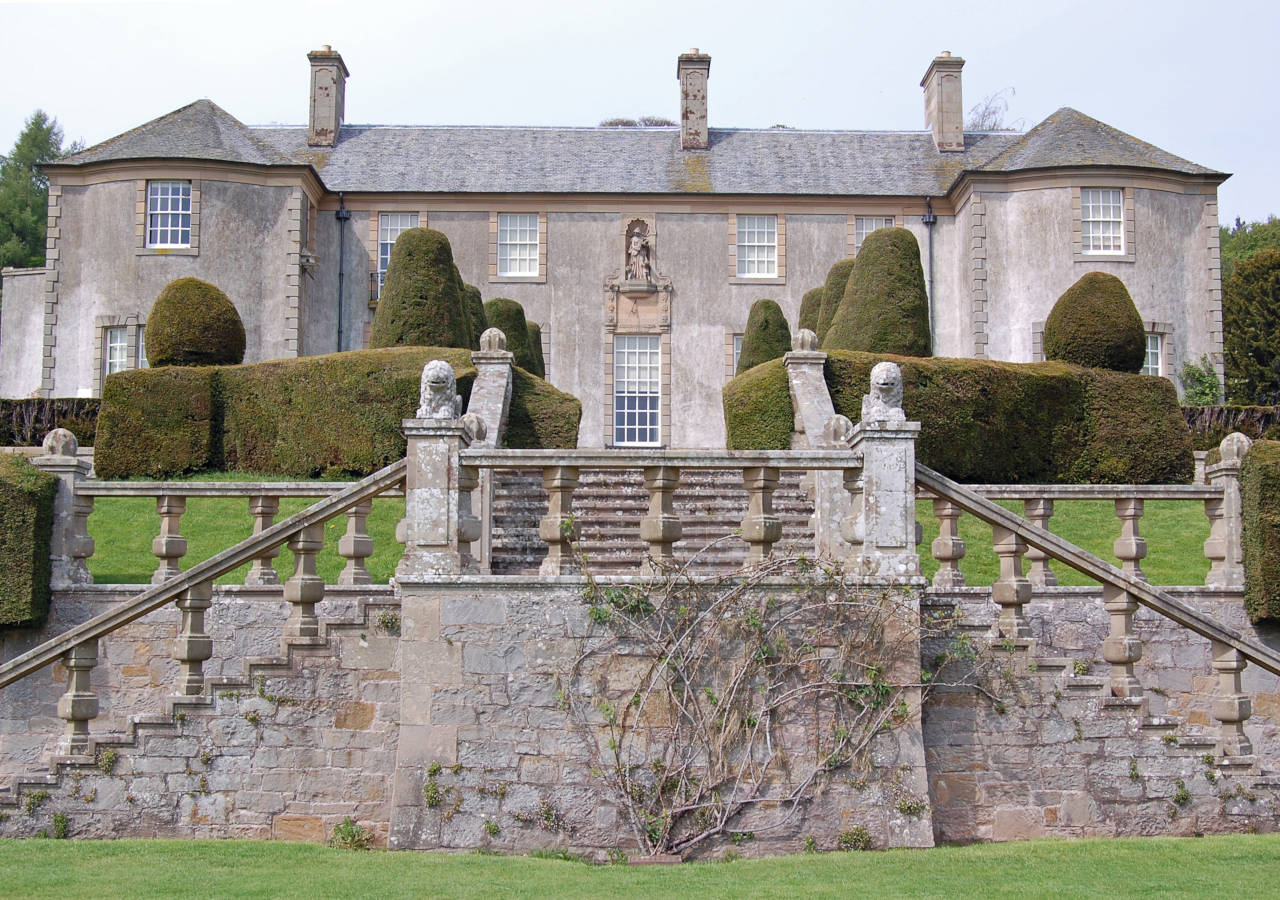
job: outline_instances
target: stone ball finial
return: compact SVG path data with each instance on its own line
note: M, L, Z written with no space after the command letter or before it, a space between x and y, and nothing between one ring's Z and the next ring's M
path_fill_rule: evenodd
M55 428L48 433L43 440L42 447L45 455L67 457L76 457L78 449L78 442L73 433L65 428Z
M834 414L826 421L823 431L823 437L826 444L830 446L848 446L852 440L854 429L854 424L850 418L840 414Z
M818 347L818 340L814 331L806 328L800 328L793 337L792 346L792 351L817 351Z
M905 415L902 409L903 389L901 369L897 364L889 362L880 362L873 367L870 374L870 393L863 396L862 409L862 420L866 422L905 421Z
M487 329L481 334L480 341L480 350L486 352L503 351L507 351L507 341L505 333L501 329L491 327Z
M420 404L416 414L417 418L443 419L454 420L460 417L462 401L456 390L456 380L452 367L443 360L432 360L424 366L420 383Z
M487 427L482 419L476 413L468 412L461 417L461 422L470 434L470 440L473 442L483 441L487 435Z
M1239 432L1233 432L1225 437L1220 445L1221 458L1223 462L1240 462L1251 448L1253 441L1247 436Z

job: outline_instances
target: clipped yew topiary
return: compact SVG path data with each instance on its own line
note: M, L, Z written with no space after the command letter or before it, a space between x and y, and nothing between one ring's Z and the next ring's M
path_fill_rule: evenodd
M743 338L736 374L740 374L766 361L782 357L790 349L791 338L785 317L779 305L771 299L761 299L752 304Z
M529 371L540 378L545 378L545 364L542 347L541 331L539 323L527 321L528 334L534 365Z
M810 330L817 334L825 290L823 285L810 290L803 295L797 322L797 331L804 329Z
M498 328L505 334L507 341L507 349L513 353L515 365L533 373L537 365L530 339L529 328L522 306L516 301L506 298L496 298L485 302L484 309L488 327Z
M231 300L216 286L196 278L186 277L170 282L160 292L147 319L144 341L149 366L198 366L236 364L243 360L246 343L244 326Z
M468 320L471 337L470 349L479 349L480 338L487 327L481 291L477 286L463 283L462 288L462 296L464 311Z
M36 468L19 454L0 454L0 628L35 625L43 621L49 606L51 569L50 546L57 478Z
M1090 272L1080 278L1056 302L1044 326L1043 345L1046 358L1096 368L1132 373L1140 372L1145 358L1145 334L1141 318L1123 282L1115 276L1100 272Z
M461 286L447 237L441 232L424 228L411 228L401 234L392 249L384 284L372 325L369 342L371 348L402 346L423 346L468 348L472 346L471 326L464 310Z
M159 479L222 467L215 418L213 382L219 367L172 367L132 370L116 373L105 380L97 427L94 464L96 476L106 479L133 477Z
M855 264L855 258L846 258L835 263L829 271L824 285L816 333L820 346L824 340L846 291L847 284Z
M512 396L503 446L510 448L546 448L567 449L576 447L581 416L581 404L576 398L555 388L546 382L516 368L513 372Z
M820 344L823 350L843 350L925 357L932 355L928 303L918 244L914 235L904 227L879 228L867 236L863 243L830 326Z
M949 477L970 483L1167 483L1188 481L1193 470L1190 431L1186 428L1172 383L1162 378L1131 376L1054 362L1021 364L969 359L896 357L844 351L830 351L824 373L836 412L858 421L874 363L888 359L902 366L905 409L908 418L925 424L917 444L917 459ZM730 449L786 449L789 444L793 415L782 361L775 359L731 381L723 391Z
M1241 472L1244 565L1245 571L1245 607L1253 623L1280 621L1280 441L1263 440L1255 442L1245 457Z

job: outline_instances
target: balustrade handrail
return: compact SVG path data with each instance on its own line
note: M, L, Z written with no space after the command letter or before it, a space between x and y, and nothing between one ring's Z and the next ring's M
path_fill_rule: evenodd
M405 478L406 461L402 459L252 536L104 613L78 625L31 650L0 665L0 687L4 687L62 658L66 652L85 642L98 639L174 600L185 591L247 563L308 527L320 524L356 505L382 493Z
M1274 674L1280 674L1280 653L1249 640L1233 629L1179 601L1166 592L1109 564L1079 547L1009 511L981 495L971 486L962 485L917 462L916 482L968 513L992 525L1002 527L1017 535L1021 540L1052 558L1099 582L1111 585L1127 592L1139 603L1203 637L1229 645L1249 661Z
M1110 500L1114 499L1173 500L1195 501L1222 498L1224 490L1221 485L1192 484L1152 485L1122 484L964 484L965 488L987 499L1014 500L1042 499L1051 500ZM934 495L927 487L917 483L917 494L924 496Z
M554 466L576 467L582 469L641 469L656 466L665 466L686 469L738 469L752 467L769 467L787 470L842 470L862 467L863 453L858 450L790 450L768 451L750 450L736 451L628 448L624 449L574 449L566 450L540 449L534 450L470 449L461 451L460 460L464 465L492 469L540 468Z
M96 497L156 497L161 496L242 498L261 496L287 498L327 497L335 495L359 482L353 481L310 482L204 482L182 481L106 481L87 479L77 482L75 489L76 495ZM400 496L401 492L394 489L383 490L383 496Z

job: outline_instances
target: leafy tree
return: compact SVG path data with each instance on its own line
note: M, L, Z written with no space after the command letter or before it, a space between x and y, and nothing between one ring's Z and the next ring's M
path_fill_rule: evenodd
M1220 227L1220 248L1222 267L1221 273L1224 284L1230 277L1237 262L1266 247L1280 247L1280 219L1270 215L1266 223L1258 222L1244 223L1238 216L1231 228Z
M1220 396L1220 385L1215 368L1207 355L1203 355L1198 363L1188 362L1184 364L1179 376L1184 388L1183 406L1209 406L1217 404Z
M63 132L56 119L51 119L43 110L36 110L28 119L10 154L0 158L0 266L39 266L45 263L48 181L38 166L80 149L80 144L74 143L64 151L62 146Z
M1224 346L1227 394L1231 403L1242 405L1274 405L1280 402L1280 248L1267 247L1239 260L1225 283L1223 292Z

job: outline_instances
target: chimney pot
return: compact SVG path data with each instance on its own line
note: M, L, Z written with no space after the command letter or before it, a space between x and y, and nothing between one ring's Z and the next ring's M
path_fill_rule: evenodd
M709 78L710 56L699 52L698 48L692 48L689 52L678 56L677 73L681 89L681 149L707 149L709 145L707 117L707 82Z
M340 54L332 50L330 45L324 45L322 49L307 54L310 64L310 89L308 145L335 147L344 118L345 84L349 72Z
M962 152L964 148L964 116L961 77L964 59L952 56L950 51L943 51L931 63L921 82L924 93L925 114L926 124L932 131L937 150L941 152Z

